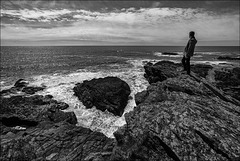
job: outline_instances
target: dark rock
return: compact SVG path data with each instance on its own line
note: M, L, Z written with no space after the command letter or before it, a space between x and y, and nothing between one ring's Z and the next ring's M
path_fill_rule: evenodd
M187 75L179 75L179 76L168 78L162 82L152 83L147 90L136 95L136 99L140 100L134 110L125 114L126 124L113 134L116 138L117 144L114 148L111 159L124 161L137 160L151 161L160 160L178 160L237 160L240 156L239 150L240 146L239 134L240 134L239 124L240 120L240 110L238 106L228 101L225 95L220 96L217 91L192 77Z
M238 67L226 69L220 69L216 67L214 68L213 66L205 64L194 64L196 65L191 65L191 71L201 77L209 79L216 87L224 91L226 93L225 94L229 95L238 100L240 100L240 68ZM166 61L160 61L155 64L149 63L148 64L144 66L145 70L145 74L144 75L150 84L153 83L160 81L163 81L169 78L172 78L178 76L182 74L182 73L178 71L181 66L181 64L177 64L172 62ZM140 97L141 99L140 94L136 98L136 103L138 104Z
M24 92L26 94L32 95L39 91L43 90L46 88L44 87L38 87L28 86L29 83L25 80L23 79L19 79L14 85L14 86L9 89L4 90L0 91L0 95L3 96L5 95L16 94L20 92Z
M29 127L30 127L29 123L30 125L32 123L36 125L40 122L43 121L50 121L55 122L66 121L72 124L76 124L77 120L75 114L72 112L64 112L60 110L68 106L67 104L61 102L57 102L57 101L52 99L47 96L46 96L37 95L28 97L22 96L13 96L9 98L7 98L1 97L0 104L1 111L0 112L0 123L8 127L18 126ZM7 132L6 129L5 132Z
M240 68L238 67L234 67L236 68L226 69L219 69L214 71L215 73L216 86L221 89L227 94L235 98L240 101Z
M162 55L180 55L177 53L173 53L167 52L163 52Z
M34 94L36 94L34 93L45 89L43 88L45 87L24 87L22 90L22 92L25 92L27 94L32 94L30 95Z
M146 77L156 76L158 81L153 83L144 91L135 95L137 105L133 111L125 114L126 124L118 129L114 134L116 140L110 139L98 132L94 132L89 129L75 126L76 120L74 113L65 113L59 109L64 109L68 106L64 103L53 100L51 95L43 96L38 95L26 97L27 96L14 96L9 98L1 97L0 118L1 136L0 160L31 160L35 161L44 160L74 161L78 160L95 161L154 161L207 160L232 160L236 161L240 159L240 130L239 126L240 118L240 104L231 97L226 95L220 90L203 78L199 78L193 71L190 75L182 74L177 71L180 65L165 61L154 64L147 64L152 68L146 71L151 74ZM104 98L113 97L105 91L119 91L111 88L117 87L111 79L107 82L100 79L101 84L95 79L77 85L73 90L80 99L86 101L90 106L102 94ZM215 69L210 67L206 67L206 72L208 68L213 75L216 84L233 79L236 81L240 78L240 68L226 69ZM234 87L239 87L238 82L227 83ZM159 66L155 69L162 74L154 73L154 66ZM224 89L227 85L223 84L218 87ZM15 126L26 127L25 129L19 129ZM128 86L123 89L128 89L129 93L131 92ZM164 73L171 70L171 74ZM113 102L108 100L103 103ZM201 76L205 76L204 72Z
M143 102L146 98L148 94L148 92L146 91L141 91L143 92L139 92L135 95L135 99L136 105L137 105Z
M170 62L171 61L161 61L154 64L150 63L148 63L144 66L145 72L144 77L148 80L150 84L159 81L163 81L169 78L175 77L181 74L182 73L178 70L181 68L182 68L182 64ZM206 78L206 75L207 77L209 71L214 68L210 65L204 64L193 64L195 65L191 65L191 71L192 71L202 77Z
M102 134L98 132L94 132L86 128L74 126L66 122L52 123L43 122L34 128L29 128L24 131L19 132L15 134L7 135L1 135L1 139L0 160L22 160L26 161L39 160L50 160L67 161L96 160L100 158L104 160L109 160L113 146L114 146L114 140L108 138Z
M75 112L63 112L61 111L57 108L53 106L47 110L43 115L47 115L47 117L50 121L55 122L59 122L63 121L63 120L68 122L68 123L76 125L75 124L77 123L77 119L74 113Z
M58 105L58 109L63 110L67 109L69 106L67 103L63 102L59 102L57 103Z
M22 90L20 88L12 87L9 89L8 89L0 91L0 95L3 96L3 95L16 94L20 91Z
M49 98L50 99L54 97L51 95L45 95L45 98Z
M1 95L0 100L0 138L1 136L0 160L15 160L28 161L56 160L63 161L67 160L71 161L82 160L109 160L114 144L114 140L108 138L101 133L92 131L89 129L75 126L77 119L74 112L64 112L59 110L68 108L67 104L63 102L58 102L50 95L43 96L41 95L27 96L21 95L19 96L5 97Z
M160 61L155 64L149 63L144 66L145 72L144 76L148 81L150 84L153 83L160 81L163 81L167 79L168 78L177 77L175 76L179 75L179 74L176 69L180 66L179 65L169 61Z
M96 106L96 108L101 110L103 111L107 110L115 115L121 116L128 101L128 97L130 93L130 88L127 83L116 77L105 77L107 78L93 79L89 81L85 81L82 83L76 84L76 85L73 90L74 90L75 95L80 99L87 108L92 108L90 107Z
M24 127L33 127L38 125L38 122L29 120L20 119L20 118L13 115L14 116L8 117L1 117L0 120L1 123L6 126L11 127L19 126Z
M216 59L223 60L240 60L240 57L236 57L224 56L220 56Z
M191 65L191 71L192 71L200 76L204 78L206 78L206 76L207 76L209 71L214 68L210 65L204 64L193 64L195 65Z
M25 87L29 84L26 80L22 79L19 79L14 85L14 87L20 88Z

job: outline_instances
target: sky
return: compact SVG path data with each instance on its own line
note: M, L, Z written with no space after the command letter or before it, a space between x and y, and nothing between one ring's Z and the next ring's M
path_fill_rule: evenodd
M20 45L27 46L55 46L70 45L74 46L99 45L125 45L142 46L146 45L153 46L185 46L188 39L188 32L195 31L198 42L197 46L239 46L239 1L179 1L90 1L62 1L50 0L34 1L16 0L12 1L8 0L3 0L1 3L1 46L16 46Z

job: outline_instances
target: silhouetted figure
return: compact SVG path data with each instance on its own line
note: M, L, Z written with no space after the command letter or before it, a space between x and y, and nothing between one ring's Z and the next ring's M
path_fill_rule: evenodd
M197 39L196 41L194 34L195 36L195 32L194 31L190 31L192 32L189 32L189 38L190 38L184 50L182 61L183 67L185 72L186 70L188 75L189 73L190 75L190 59L193 55L196 43L197 43Z

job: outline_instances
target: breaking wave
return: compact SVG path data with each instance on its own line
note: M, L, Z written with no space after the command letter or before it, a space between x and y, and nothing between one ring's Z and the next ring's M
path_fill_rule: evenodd
M77 125L89 128L95 131L103 132L107 137L113 137L113 133L118 129L118 127L122 126L126 123L125 121L124 114L132 110L136 106L134 96L136 93L144 90L148 87L148 83L143 75L144 73L143 64L149 60L127 60L128 65L118 65L120 64L111 65L106 68L99 68L95 67L87 69L77 71L73 73L67 74L56 73L52 75L41 75L33 77L29 85L38 86L44 86L47 88L43 91L36 93L38 94L45 95L49 94L53 96L56 100L65 102L69 104L69 108L64 111L73 111L76 115L78 121ZM109 76L115 76L127 82L131 89L130 98L126 107L124 113L121 117L113 115L107 111L103 112L99 110L94 107L90 109L86 109L84 105L78 99L74 94L73 89L76 83L80 83L86 80L90 80L94 78L102 78Z

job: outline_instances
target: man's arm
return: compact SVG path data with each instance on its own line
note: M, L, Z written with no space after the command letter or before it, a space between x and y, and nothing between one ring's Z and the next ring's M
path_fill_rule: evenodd
M187 52L188 55L191 56L193 55L194 49L197 42L197 40L193 39L192 38L189 42L189 44Z

